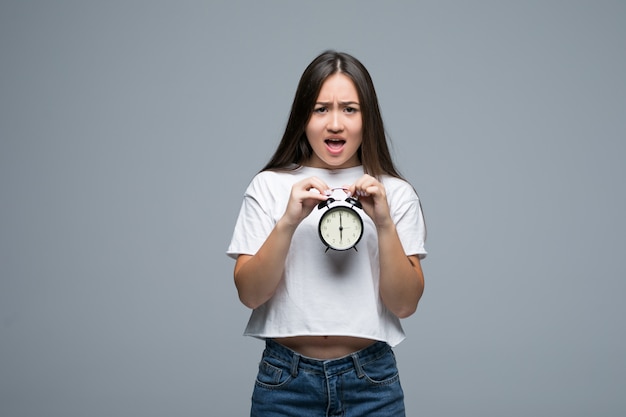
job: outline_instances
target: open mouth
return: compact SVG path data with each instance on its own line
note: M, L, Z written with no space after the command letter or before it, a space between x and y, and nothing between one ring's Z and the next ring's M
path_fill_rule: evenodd
M340 151L343 147L344 146L346 141L342 139L334 139L330 138L332 139L326 139L325 142L329 150L334 151Z

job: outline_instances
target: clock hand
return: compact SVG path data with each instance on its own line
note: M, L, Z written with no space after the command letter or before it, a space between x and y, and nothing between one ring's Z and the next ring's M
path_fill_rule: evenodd
M343 229L342 222L342 214L341 212L339 213L340 221L339 229L340 233L340 242L342 242L342 233Z

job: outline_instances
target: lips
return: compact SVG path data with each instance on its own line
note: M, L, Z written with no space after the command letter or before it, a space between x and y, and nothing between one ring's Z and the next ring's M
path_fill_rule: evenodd
M330 138L325 140L325 143L328 150L332 153L340 153L343 148L346 142L345 140L337 138Z

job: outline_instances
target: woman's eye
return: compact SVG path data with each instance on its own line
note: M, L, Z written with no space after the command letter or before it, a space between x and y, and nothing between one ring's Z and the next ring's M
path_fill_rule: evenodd
M356 113L357 111L357 109L353 107L346 107L345 110L347 113Z
M327 108L325 107L318 107L314 109L314 112L319 113L323 113L327 111Z

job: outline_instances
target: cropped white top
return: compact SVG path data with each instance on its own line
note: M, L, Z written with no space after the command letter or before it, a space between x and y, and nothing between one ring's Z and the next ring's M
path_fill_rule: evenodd
M336 335L360 337L383 341L394 346L406 338L399 319L386 308L379 295L379 266L377 233L373 222L363 211L364 233L356 250L340 251L327 250L319 237L318 224L323 210L316 209L299 225L293 236L282 279L277 290L271 299L253 311L244 334L259 338L271 338L308 335ZM311 176L319 177L332 188L352 184L364 174L363 166L334 170L307 167L285 172L265 171L256 175L246 191L227 254L233 258L241 254L255 255L285 211L292 186L296 182ZM418 196L409 183L397 178L384 176L381 180L385 187L392 217L406 254L424 257L425 225ZM332 196L338 200L346 197L341 194Z

